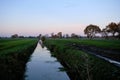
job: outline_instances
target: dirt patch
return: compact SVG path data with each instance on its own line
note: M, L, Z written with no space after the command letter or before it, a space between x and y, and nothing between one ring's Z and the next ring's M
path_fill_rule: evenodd
M109 49L99 48L95 46L83 45L74 43L70 43L66 45L72 47L73 47L73 48L81 50L87 52L93 52L91 53L99 55L105 57L106 57L113 60L118 61L120 62L120 51L112 49Z

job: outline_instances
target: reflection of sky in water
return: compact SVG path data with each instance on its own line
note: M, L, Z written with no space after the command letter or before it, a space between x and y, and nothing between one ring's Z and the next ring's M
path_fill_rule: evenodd
M60 72L59 68L63 66L58 62L57 63L56 58L51 57L51 55L49 51L45 48L40 48L42 47L38 44L31 58L31 61L27 63L27 68L26 77L27 75L26 80L69 80L69 78L65 72Z

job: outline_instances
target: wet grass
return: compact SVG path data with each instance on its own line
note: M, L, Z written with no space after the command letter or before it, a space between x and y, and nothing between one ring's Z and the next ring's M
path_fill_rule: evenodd
M0 80L24 80L25 75L24 77L24 75L26 63L28 62L30 56L34 50L38 41L37 39L0 39Z
M61 63L62 64L65 66L65 70L66 70L71 79L72 80L120 80L120 68L117 67L105 61L94 56L90 54L84 53L86 52L81 51L69 46L66 45L70 43L75 43L89 45L105 48L111 49L111 45L114 49L119 49L120 43L119 45L120 41L116 40L84 40L86 39L82 40L78 39L79 40L75 39L49 39L45 41L45 44L52 53L53 56L57 57L57 58Z

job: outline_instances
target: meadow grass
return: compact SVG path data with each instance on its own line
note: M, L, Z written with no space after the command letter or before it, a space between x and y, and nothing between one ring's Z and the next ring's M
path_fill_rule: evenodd
M12 53L25 51L23 50L26 49L31 46L35 45L37 41L37 39L0 39L0 56L3 55L4 55Z
M119 80L120 78L120 68L117 67L113 65L108 62L98 58L92 55L76 49L66 44L73 43L82 44L86 45L90 45L105 48L111 49L111 45L114 49L119 49L120 43L119 45L120 41L116 40L90 40L86 39L88 40L83 39L85 40L75 39L47 39L45 42L45 44L52 53L53 56L57 57L57 58L65 67L67 71L67 72L72 79L70 80L81 80L79 79L84 80Z
M94 46L102 48L113 49L115 49L120 50L120 40L111 40L101 39L95 40L97 39L49 39L49 42L51 40L55 40L53 41L58 43L58 40L60 44L60 42L65 43L74 43L86 45Z
M38 39L33 38L35 39L33 39L26 38L22 39L0 39L0 80L24 80L25 76L24 74L26 69L26 64L28 61L30 57L30 56L33 52L37 44L38 40Z

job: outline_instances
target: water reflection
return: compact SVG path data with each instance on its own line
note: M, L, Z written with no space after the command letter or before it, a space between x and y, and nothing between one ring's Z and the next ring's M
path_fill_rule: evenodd
M64 67L58 62L57 62L56 58L52 57L51 56L50 52L48 51L46 47L43 48L38 44L31 58L31 61L27 63L27 69L26 73L27 77L24 79L29 80L69 80L69 78L66 73L66 72L61 71L60 68Z
M64 70L62 69L64 69L62 65L58 62L56 58L51 57L51 55L49 51L48 51L46 47L43 47L43 48L38 44L35 50L35 52L33 47L32 49L31 47L31 49L26 51L26 55L25 53L18 54L16 53L11 55L5 56L0 56L0 80L69 80L69 78L66 73L67 72L63 72ZM31 52L32 53L33 53L33 54L30 59ZM27 66L26 68L26 64L27 62ZM29 63L28 61L29 59ZM33 52L34 51L34 54Z
M39 40L39 44L40 44L42 48L44 48L44 44L43 44L42 40Z

